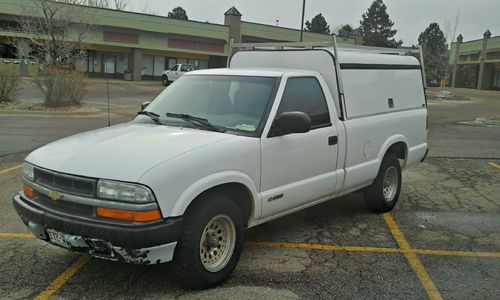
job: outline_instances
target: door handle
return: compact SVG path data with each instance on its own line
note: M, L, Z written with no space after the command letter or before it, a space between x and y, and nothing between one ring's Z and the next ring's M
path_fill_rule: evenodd
M328 145L333 146L331 145L336 145L338 142L338 137L336 136L331 136L329 137L328 138Z

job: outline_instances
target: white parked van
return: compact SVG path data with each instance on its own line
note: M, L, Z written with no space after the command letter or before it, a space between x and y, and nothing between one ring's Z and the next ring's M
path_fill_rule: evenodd
M417 59L409 56L365 53L334 51L329 49L239 51L232 57L229 68L188 72L166 89L131 122L80 134L51 143L34 151L25 159L22 191L14 197L14 205L22 220L37 237L55 245L101 258L144 264L154 264L174 260L182 282L189 287L206 288L223 282L236 267L243 245L245 229L354 191L363 190L368 208L376 212L390 211L396 204L401 188L401 171L425 158L427 151L427 111L421 67Z

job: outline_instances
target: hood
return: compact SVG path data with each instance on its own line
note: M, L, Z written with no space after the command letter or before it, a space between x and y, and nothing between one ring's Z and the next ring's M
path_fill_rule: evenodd
M148 170L160 163L192 150L230 138L235 136L227 134L188 128L184 128L135 123L126 123L79 134L50 143L34 151L27 156L26 161L40 167L59 172L90 177L135 182Z

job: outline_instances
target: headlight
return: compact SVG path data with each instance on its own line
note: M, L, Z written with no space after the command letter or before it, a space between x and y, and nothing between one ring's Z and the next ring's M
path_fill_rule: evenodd
M107 180L98 180L97 194L98 198L102 198L106 199L139 203L144 203L153 202L154 198L152 192L147 188L143 186L135 184L119 182L115 181Z
M23 173L24 177L32 181L34 181L34 166L28 163L24 162L23 165Z

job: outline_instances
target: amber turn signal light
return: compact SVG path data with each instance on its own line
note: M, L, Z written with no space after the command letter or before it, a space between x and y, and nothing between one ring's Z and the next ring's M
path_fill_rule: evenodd
M107 208L97 207L97 215L100 217L122 220L137 222L144 222L153 221L161 219L161 214L159 210L137 211L133 211L114 209Z
M34 196L34 190L32 188L25 184L23 184L23 190L25 195L30 199L32 199Z

